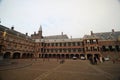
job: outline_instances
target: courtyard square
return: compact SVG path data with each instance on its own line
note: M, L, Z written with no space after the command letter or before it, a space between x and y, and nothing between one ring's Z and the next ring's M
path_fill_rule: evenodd
M13 64L6 66L1 66L0 73L0 80L120 80L120 62L113 64L112 61L107 61L103 63L98 63L97 65L93 65L87 60L79 60L65 59L65 62L62 64L60 64L60 60L54 59L44 59L46 60L40 59L35 60L27 59L15 59L11 61L13 61L17 62L17 64Z

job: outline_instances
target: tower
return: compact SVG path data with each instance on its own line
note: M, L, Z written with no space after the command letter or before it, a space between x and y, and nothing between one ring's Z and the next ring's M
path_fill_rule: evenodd
M42 37L42 27L41 24L38 32L38 35L41 39Z

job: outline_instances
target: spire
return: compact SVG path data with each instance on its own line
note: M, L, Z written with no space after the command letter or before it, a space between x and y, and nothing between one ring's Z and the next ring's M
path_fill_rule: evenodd
M42 31L42 25L40 25L39 31Z

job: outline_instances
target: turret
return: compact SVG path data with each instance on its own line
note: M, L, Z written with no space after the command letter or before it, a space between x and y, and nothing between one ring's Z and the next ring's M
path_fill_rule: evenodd
M39 37L42 38L42 27L41 24L38 32Z

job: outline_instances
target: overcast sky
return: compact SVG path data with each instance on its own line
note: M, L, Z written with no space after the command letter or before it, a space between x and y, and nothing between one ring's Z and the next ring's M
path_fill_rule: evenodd
M40 25L42 25L43 32L43 36L56 35L62 34L60 33L62 32L68 35L69 38L71 36L75 38L80 38L84 36L86 34L90 34L91 29L94 32L108 32L112 30L110 29L115 29L115 31L120 31L120 0L0 0L0 12L1 24L10 28L13 24L16 30L21 32L24 33L28 32L29 35L33 33L39 29Z

